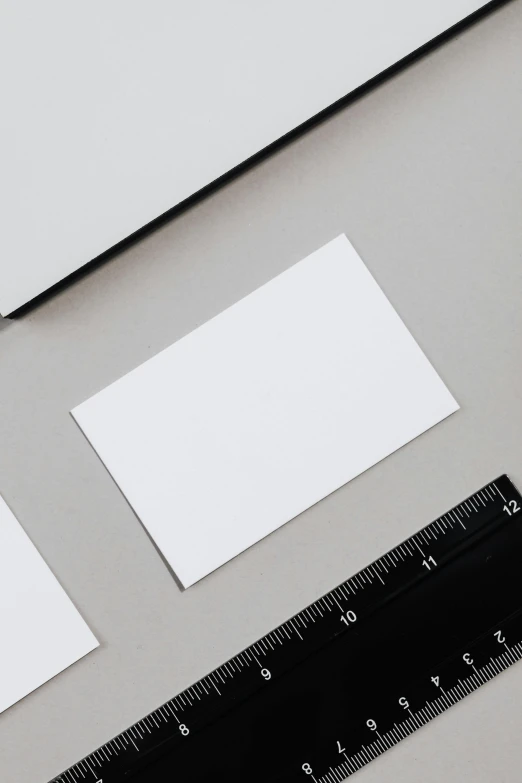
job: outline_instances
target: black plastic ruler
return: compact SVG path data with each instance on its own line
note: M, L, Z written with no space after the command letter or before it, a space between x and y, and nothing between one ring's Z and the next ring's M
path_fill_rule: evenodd
M522 658L522 497L504 474L398 546L56 778L55 783L149 781L252 783L338 783Z

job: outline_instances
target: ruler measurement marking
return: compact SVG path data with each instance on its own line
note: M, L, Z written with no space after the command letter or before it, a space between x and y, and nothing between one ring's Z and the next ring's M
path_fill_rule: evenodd
M418 535L421 537L426 545L429 546L430 544L429 538L427 537L425 532L424 530L420 530Z
M377 565L385 571L385 573L389 573L389 570L386 564L386 557L387 555L385 554L377 561ZM391 562L392 566L394 565L392 560Z
M320 608L319 602L317 602L314 606L315 610L319 613L320 617L322 617L324 616L323 613Z
M464 530L468 530L467 529L463 521L457 517L457 516L454 512L450 512L454 518L456 523L461 525Z
M374 571L376 575L382 584L384 585L385 583L381 576L375 568L373 568Z
M303 638L297 626L294 624L293 619L290 622L293 628L301 640L302 642L303 640Z
M55 781L76 781L86 773L105 778L104 767L127 749L141 753L138 742L161 726L161 720L168 726L171 715L181 724L175 710L189 708L202 702L202 696L210 695L205 682L222 695L216 684L218 677L225 686L227 677L231 679L247 672L253 661L262 666L254 651L260 656L266 657L295 639L295 633L304 642L298 623L307 631L310 621L315 624L325 617L325 608L330 613L335 606L344 613L341 603L367 587L375 584L375 576L385 588L387 584L380 574L390 574L390 566L399 567L410 557L418 557L417 550L425 559L424 545L428 547L452 532L455 523L468 530L461 520L473 514L478 515L499 497L507 504L506 498L496 484L492 482L385 554L319 599L242 652L160 707L59 776ZM503 641L504 651L481 666L472 665L473 672L447 689L440 689L440 695L415 711L408 709L409 718L381 733L377 731L375 741L350 756L344 751L345 761L339 762L318 780L339 783L342 775L351 775L375 757L381 754L507 669L522 658L522 641L510 645ZM373 606L373 592L371 602L363 606L363 611ZM97 775L93 765L102 768ZM491 524L486 516L484 524ZM483 523L481 517L476 524ZM317 781L311 774L309 779Z

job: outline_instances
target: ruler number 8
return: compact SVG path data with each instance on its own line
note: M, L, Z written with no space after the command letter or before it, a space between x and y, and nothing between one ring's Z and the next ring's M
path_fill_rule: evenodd
M312 775L313 773L313 771L310 765L311 764L306 763L302 765L302 770L308 775Z
M510 516L511 516L516 513L517 513L521 510L516 500L510 500L505 506L504 504L503 510Z
M185 724L180 724L178 728L179 728L180 733L184 736L187 736L190 732L188 728Z

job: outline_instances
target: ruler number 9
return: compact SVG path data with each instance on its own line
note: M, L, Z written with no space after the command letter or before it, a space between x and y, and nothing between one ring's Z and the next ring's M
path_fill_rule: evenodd
M377 726L376 722L372 719L368 719L370 720L367 720L366 724L370 730L375 731L376 731L377 727Z
M357 619L357 617L354 611L350 610L348 610L345 615L343 614L341 618L341 621L345 623L348 626L353 623L355 623Z
M263 678L267 681L271 679L271 673L267 668L263 668L261 671L261 674Z
M516 500L510 500L505 506L504 504L503 510L510 516L511 516L516 513L518 513L521 509Z

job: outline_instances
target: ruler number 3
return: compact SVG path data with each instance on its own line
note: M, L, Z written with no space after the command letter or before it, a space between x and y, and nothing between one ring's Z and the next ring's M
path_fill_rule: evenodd
M511 516L519 512L521 509L516 500L510 500L505 506L504 504L503 510L510 516Z

